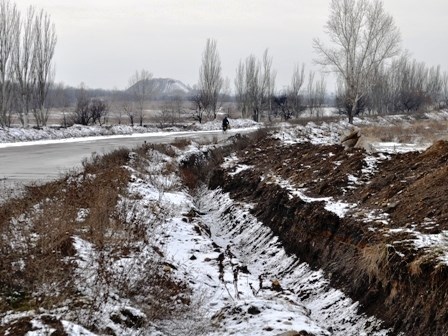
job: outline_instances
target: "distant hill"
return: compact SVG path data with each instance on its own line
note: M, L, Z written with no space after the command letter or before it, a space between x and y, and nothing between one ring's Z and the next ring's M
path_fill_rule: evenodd
M127 92L131 92L144 83L152 88L153 94L152 93L153 98L157 98L179 96L183 97L189 95L193 92L192 88L180 81L169 78L151 78L153 79L138 82L126 90Z

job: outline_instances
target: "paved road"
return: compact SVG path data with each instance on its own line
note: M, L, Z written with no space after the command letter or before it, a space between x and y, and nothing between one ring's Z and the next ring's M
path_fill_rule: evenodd
M125 147L132 148L145 142L150 143L167 143L171 142L177 138L184 138L193 139L197 141L210 141L214 138L222 139L236 133L247 133L255 129L232 129L225 133L221 131L183 132L168 133L160 134L156 133L148 134L140 134L132 136L120 136L104 138L99 137L88 141L85 139L70 139L71 142L67 141L63 141L49 144L39 144L27 145L26 143L20 144L16 144L12 147L0 148L0 188L4 188L8 185L27 183L38 181L42 182L54 179L81 165L82 160L91 157L92 153L103 154L121 147Z

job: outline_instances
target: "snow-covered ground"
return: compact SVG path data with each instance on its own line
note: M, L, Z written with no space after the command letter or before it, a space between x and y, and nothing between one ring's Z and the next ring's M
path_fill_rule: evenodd
M201 124L197 123L190 124L183 127L173 127L161 129L156 125L148 127L121 125L110 126L105 127L96 125L90 126L75 125L67 128L61 128L45 127L41 129L27 128L0 128L0 144L4 143L8 143L43 140L73 139L88 137L103 136L132 135L167 132L182 132L190 130L195 131L200 131L221 130L221 121L216 120ZM231 128L243 128L254 127L258 124L252 120L242 119L230 119L230 124Z
M193 290L192 299L196 310L174 318L149 325L145 330L130 328L116 322L123 310L136 318L145 316L139 305L120 295L111 284L107 284L98 277L100 267L98 253L94 245L78 236L73 237L76 251L76 281L79 293L96 307L95 311L83 310L73 311L67 306L56 309L5 314L1 319L1 325L28 315L35 330L26 335L39 336L47 335L55 330L43 322L44 316L53 316L61 320L66 333L74 336L97 335L81 326L94 322L99 331L108 329L119 335L273 335L291 331L305 331L315 336L344 335L386 335L388 331L379 329L379 321L357 313L358 304L345 296L342 292L331 287L322 272L312 270L296 257L288 255L271 231L250 214L251 204L236 203L226 194L219 190L211 191L203 188L193 197L180 187L178 178L174 175L157 178L157 172L163 171L162 166L170 163L170 158L161 154L153 153L150 170L151 176L132 175L128 189L129 195L125 201L138 200L126 205L132 209L132 215L146 222L153 241L161 245L173 276L189 284ZM145 260L158 258L149 246L141 245L136 253L111 261L108 267L111 273L125 275L129 282L137 281ZM156 204L162 216L157 229L149 229L154 221L154 209L150 204ZM179 154L178 161L192 154L204 150L194 145ZM87 209L80 209L78 219L82 222ZM197 215L189 219L185 216L192 208Z
M70 336L98 335L80 325L94 320L99 330L110 330L119 335L276 335L290 331L305 331L313 335L387 335L388 331L380 328L380 321L358 313L358 303L348 298L340 291L331 287L322 271L314 271L295 257L287 255L281 244L271 231L250 214L251 204L237 203L220 190L211 191L203 188L192 197L181 185L176 174L157 177L160 165L170 164L172 160L180 161L187 156L206 149L194 143L173 158L154 153L153 161L148 163L148 176L135 174L128 186L129 198L126 203L140 219L149 225L160 219L159 227L150 231L153 241L163 245L165 261L174 267L166 269L175 277L189 284L193 290L192 301L197 310L148 326L145 330L126 327L112 318L124 310L135 317L144 317L144 313L138 304L118 295L113 290L105 291L97 277L98 266L95 246L78 236L73 237L76 251L76 273L79 292L97 305L97 309L84 319L83 312L72 312L68 306L46 311L10 312L0 316L0 326L25 316L30 317L34 330L28 336L49 335L54 330L42 321L43 316L54 316L61 320L65 331ZM89 136L127 134L149 130L123 127L103 128L75 126L64 130L45 129L41 131L14 129L0 130L0 141L5 145L20 141L59 139ZM340 134L349 127L345 121L339 123L290 127L285 125L276 133L276 137L287 143L307 141L317 144L338 143ZM158 258L149 246L141 245L137 252L124 258L118 258L110 265L111 271L126 275L130 279L138 279L141 268L147 258ZM303 191L292 188L287 182L272 177L274 181L306 201L325 201L329 210L343 217L346 209L355 205L339 203L330 198L320 199L307 198ZM381 151L393 147L395 152L422 149L411 144L378 144L374 150ZM432 239L422 237L416 238L416 246L422 248L448 240L444 233ZM251 167L238 164L238 158L230 156L224 164L238 167L234 174ZM232 127L254 127L254 122L230 120ZM220 129L219 122L202 125L202 129ZM372 158L367 175L375 173L376 161ZM156 204L163 216L155 219L152 205ZM79 209L79 221L83 221L83 214L89 209ZM185 217L193 209L196 216Z

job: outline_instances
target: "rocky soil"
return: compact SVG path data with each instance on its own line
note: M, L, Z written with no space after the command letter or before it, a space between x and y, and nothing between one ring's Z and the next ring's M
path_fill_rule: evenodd
M236 164L223 166L214 171L209 184L211 188L220 188L229 193L233 199L253 204L252 213L278 236L290 254L294 254L313 267L323 269L335 287L342 289L351 298L360 302L362 311L385 321L385 327L392 329L394 334L419 335L448 335L448 281L447 253L448 237L444 235L448 229L448 142L438 141L425 151L400 154L369 153L359 148L345 150L341 145L315 145L308 142L289 144L267 137L234 154ZM334 211L327 205L329 201L343 206L344 211Z

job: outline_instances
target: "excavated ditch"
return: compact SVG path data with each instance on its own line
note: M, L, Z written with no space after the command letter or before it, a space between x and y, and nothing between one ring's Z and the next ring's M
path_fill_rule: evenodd
M211 173L209 188L220 188L229 193L233 199L253 204L252 213L279 237L288 253L297 255L302 261L324 271L333 285L360 303L361 311L384 320L384 327L393 329L393 334L420 335L448 335L448 268L440 259L440 250L431 251L416 248L412 242L416 232L429 235L439 235L448 229L448 143L440 141L424 152L391 155L369 154L360 149L345 150L339 145L324 146L307 143L284 145L272 139L266 138L235 153L239 164L247 166L245 170L235 171L235 167L217 168ZM341 217L325 209L325 201L307 202L268 178L271 174L286 180L297 189L305 190L308 197L329 197L352 204L353 208Z

